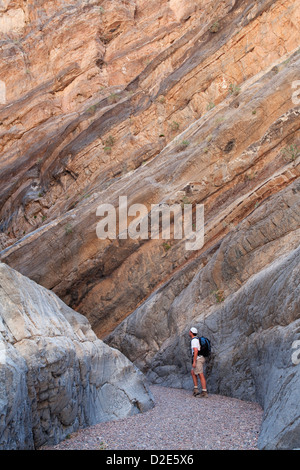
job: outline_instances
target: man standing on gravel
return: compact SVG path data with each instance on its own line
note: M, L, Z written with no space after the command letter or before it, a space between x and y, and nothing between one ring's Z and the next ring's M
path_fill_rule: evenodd
M192 327L189 332L189 335L191 339L192 359L192 368L191 373L194 385L193 396L197 396L206 398L208 397L206 385L206 380L204 375L203 366L205 362L205 358L197 353L201 350L199 338L198 340L197 335L197 329L194 327ZM198 389L198 374L202 389L201 394Z

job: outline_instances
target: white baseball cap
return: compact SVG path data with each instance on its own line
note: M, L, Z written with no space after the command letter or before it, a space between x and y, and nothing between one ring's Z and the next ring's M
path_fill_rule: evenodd
M193 327L189 330L194 334L197 334L198 331L197 330L195 327Z

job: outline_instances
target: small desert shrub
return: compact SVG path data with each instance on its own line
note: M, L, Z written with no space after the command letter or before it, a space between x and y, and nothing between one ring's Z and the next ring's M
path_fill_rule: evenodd
M232 82L229 86L229 90L230 94L234 96L238 96L241 90L239 86L235 84L232 84Z
M210 32L212 33L216 33L220 30L220 26L219 21L215 21L211 26L209 29Z
M281 152L285 160L289 161L293 161L297 159L300 155L300 147L296 145L292 144L293 145L286 146Z

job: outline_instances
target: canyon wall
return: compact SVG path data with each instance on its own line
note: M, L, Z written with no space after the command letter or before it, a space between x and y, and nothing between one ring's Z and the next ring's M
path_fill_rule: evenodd
M175 386L187 386L189 378L185 363L186 329L199 318L217 326L217 317L229 319L226 307L233 311L236 319L228 341L228 349L258 330L243 318L244 295L260 276L269 276L277 261L290 258L299 245L300 67L300 4L294 0L145 1L140 0L84 1L6 1L0 3L0 219L1 261L58 295L69 307L82 313L89 321L97 336L124 352L153 380ZM121 196L128 198L128 207L136 203L143 204L150 213L152 204L204 205L204 246L197 250L186 250L186 240L172 238L174 227L168 240L121 238L100 240L97 236L97 208L104 203L111 204L118 210ZM227 388L228 393L263 401L259 390L252 384L247 393L245 387ZM226 390L219 374L219 363L216 357L211 364L211 386L217 392ZM271 301L269 291L262 291L258 297L263 304L261 323ZM289 439L274 437L260 446L285 446ZM273 314L272 321L276 332L285 327ZM248 309L256 309L258 304L249 294ZM287 290L296 298L298 290L289 283ZM287 322L293 324L299 315L297 308ZM167 345L179 354L164 356ZM215 330L213 336L217 353L220 347ZM239 357L250 367L244 350ZM267 371L267 365L256 362L257 367ZM236 300L241 310L232 308Z
M96 233L98 204L105 202L118 206L118 197L127 195L129 204L138 202L146 205L185 201L204 204L206 225L205 248L212 246L268 197L299 177L299 170L292 146L298 149L299 109L292 102L292 83L299 78L299 7L296 1L247 1L196 2L190 3L166 2L88 2L42 2L38 8L33 2L7 2L4 17L24 11L24 25L2 33L1 77L5 78L7 103L1 107L1 225L3 249L1 259L25 275L57 293L67 304L85 314L100 337L104 337L162 282L197 253L186 251L183 243L173 239L167 252L163 240L98 240Z
M299 447L300 439L299 381L300 321L299 292L300 266L300 219L299 182L294 182L291 186L274 196L256 212L248 217L216 247L195 260L191 269L182 270L150 296L136 311L121 323L107 339L107 343L119 349L147 375L150 381L166 386L192 389L189 328L196 325L200 334L208 337L212 344L212 355L206 362L206 374L209 393L216 393L259 402L265 411L258 446L263 449L290 449Z

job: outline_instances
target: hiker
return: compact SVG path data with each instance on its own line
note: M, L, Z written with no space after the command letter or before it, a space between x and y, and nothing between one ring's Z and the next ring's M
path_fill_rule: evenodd
M192 368L191 373L194 385L193 396L197 396L206 398L208 397L206 385L206 380L204 374L203 368L205 361L205 357L197 354L201 349L199 340L197 336L197 329L194 327L192 327L189 332L189 335L191 339L192 359ZM202 389L201 394L198 389L198 374Z

